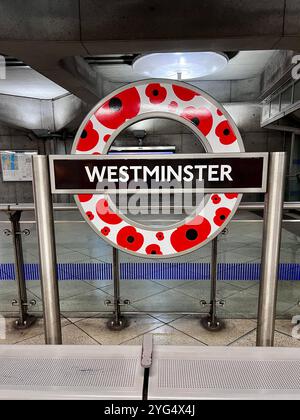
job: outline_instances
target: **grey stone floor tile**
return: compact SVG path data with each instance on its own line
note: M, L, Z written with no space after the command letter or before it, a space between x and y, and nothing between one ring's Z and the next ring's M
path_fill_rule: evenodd
M93 290L71 297L60 300L60 306L61 312L77 312L75 311L83 312L87 311L88 312L110 312L113 310L105 305L105 300L111 299L111 295L108 294L98 289L93 289Z
M149 280L122 280L120 283L120 294L123 299L129 299L133 303L135 302L153 295L155 295L166 290L166 288ZM113 286L105 287L105 292L113 294Z
M201 312L202 308L198 299L184 294L176 291L172 289L170 289L156 295L146 298L134 303L134 307L142 311L147 312L161 312L163 308L164 312Z
M207 345L214 346L218 346L227 345L235 340L241 336L255 329L255 323L251 320L240 319L236 320L226 320L224 329L218 332L210 332L203 328L200 322L199 317L191 316L186 316L170 323L169 325L183 332Z
M0 340L0 344L14 344L41 335L44 340L44 323L42 318L37 319L36 323L29 328L24 330L16 330L13 325L15 318L5 318L6 328L6 340ZM61 320L62 326L68 325L71 322L63 318Z
M7 291L0 294L0 313L4 313L11 312L17 313L18 311L18 306L12 306L11 302L14 299L18 300L18 295L17 290L12 289ZM42 310L42 304L38 296L29 291L27 293L28 302L32 300L33 300L37 301L35 306L31 306L29 310L31 312L41 312Z
M300 300L300 282L298 281L279 281L278 284L278 301L281 302L286 302L290 307L296 305ZM257 296L259 292L259 284L256 285L256 286L250 289L247 289L249 293L254 295Z
M157 313L151 313L150 315L162 322L166 323L166 324L171 322L184 316L184 315L177 313L179 314Z
M105 289L105 288L113 285L113 281L111 280L83 280L84 282L89 284L95 288L101 289Z
M63 345L99 345L99 343L84 332L75 325L70 323L69 325L62 327L62 339ZM39 335L25 340L16 344L22 345L38 345L45 344L43 335Z
M300 347L300 340L295 339L284 334L282 334L278 332L276 332L274 338L274 346L277 347ZM242 337L230 345L239 347L250 346L256 346L256 330L255 330L250 333Z
M153 343L156 345L196 345L203 346L204 344L193 338L169 326L165 325L165 326L160 327L151 331L153 338ZM124 345L140 345L143 343L143 339L144 335L142 335L127 341L120 344Z
M202 280L198 281L190 281L183 285L172 290L200 299L204 299L210 302L210 294L211 282L207 280ZM220 299L225 298L237 292L241 291L241 289L231 284L226 281L217 281L217 298Z
M96 289L90 284L80 280L64 280L58 282L59 288L59 294L61 299L69 298L70 297L79 295ZM27 284L27 288L33 293L41 299L41 286L39 281L28 281Z
M160 321L154 319L153 317L145 315L146 316L128 317L129 322L129 326L120 331L112 331L107 328L107 318L94 318L82 320L76 323L77 326L100 343L103 344L118 344L136 337L147 332L155 329L163 325Z
M191 280L167 280L169 279L163 280L155 280L157 279L153 280L152 281L161 285L167 288L171 289L176 288L180 286L185 284Z
M279 315L285 319L290 319L294 316L299 316L300 314L300 305L298 304L290 308L286 311ZM277 318L279 317L278 315Z
M286 334L287 335L292 336L294 327L295 327L295 324L292 323L292 319L287 319L285 320L276 320L275 325L275 330L280 333ZM297 327L300 333L300 325L299 328ZM300 312L299 310L299 314L300 316ZM299 315L299 319L300 321L300 317Z
M224 309L227 313L235 317L237 316L243 318L256 318L258 311L258 290L256 294L247 289L241 291L226 298ZM291 306L291 304L281 301L277 301L277 312L278 316L286 312Z
M72 323L75 323L83 319L97 317L102 317L104 316L103 313L95 312L80 312L76 311L78 312L62 312L61 315L64 319L65 318Z
M259 288L259 281L253 280L231 280L226 282L238 288L245 289L255 288L255 287Z
M13 280L4 280L0 281L0 295L4 293L14 292L17 293L17 282Z

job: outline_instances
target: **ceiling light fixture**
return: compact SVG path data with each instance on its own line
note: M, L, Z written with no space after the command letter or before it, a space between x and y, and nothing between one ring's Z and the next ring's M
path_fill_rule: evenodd
M217 52L177 52L175 53L156 53L138 56L133 62L132 65L133 71L148 77L173 79L182 80L199 78L222 70L226 67L229 58L225 54Z

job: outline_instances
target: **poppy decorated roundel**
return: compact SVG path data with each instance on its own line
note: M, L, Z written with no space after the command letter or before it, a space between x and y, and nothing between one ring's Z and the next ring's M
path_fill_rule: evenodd
M127 85L110 94L98 103L87 116L79 128L73 145L72 154L89 155L106 155L117 135L129 126L139 121L155 117L172 119L182 123L193 131L207 152L222 154L243 152L244 148L240 134L234 122L224 108L206 93L188 84L177 81L156 79L141 81ZM210 193L204 195L202 205L196 208L194 213L180 223L157 228L135 223L115 208L108 196L103 194L80 194L75 197L79 209L89 224L103 239L121 250L141 257L166 258L193 251L210 241L222 231L235 212L241 199L241 194L233 193Z

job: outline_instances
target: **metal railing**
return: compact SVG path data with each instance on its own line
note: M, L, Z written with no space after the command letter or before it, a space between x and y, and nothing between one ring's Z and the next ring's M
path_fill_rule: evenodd
M23 262L22 235L28 235L27 230L22 231L20 226L23 224L36 224L36 219L23 221L21 219L23 212L30 212L35 211L35 207L33 203L28 203L20 204L10 203L10 204L0 204L0 212L8 214L8 221L0 221L0 223L5 224L9 223L11 226L11 231L5 230L6 234L11 234L14 248L14 259L16 278L16 282L18 293L18 302L14 301L14 304L19 306L19 317L14 324L18 328L28 328L35 322L35 316L27 314L29 306L34 305L33 301L28 302L26 290ZM208 329L215 330L220 328L222 324L216 315L217 309L217 302L216 298L217 286L217 278L216 274L217 270L217 237L212 244L211 263L211 291L210 302L205 304L210 306L209 314L204 323ZM112 328L115 326L126 325L126 323L120 309L121 303L120 294L118 262L118 251L114 250L112 259L113 267L114 293L114 300L112 304L114 316L110 322ZM239 210L246 211L251 211L264 210L264 202L256 202L250 203L244 202L239 205ZM74 211L78 212L77 205L66 203L55 203L53 206L53 212ZM262 223L264 219L247 219L233 218L229 223ZM300 202L285 202L283 206L283 210L300 210ZM86 223L86 220L54 220L54 223ZM282 223L295 223L300 222L300 218L291 220L282 218Z

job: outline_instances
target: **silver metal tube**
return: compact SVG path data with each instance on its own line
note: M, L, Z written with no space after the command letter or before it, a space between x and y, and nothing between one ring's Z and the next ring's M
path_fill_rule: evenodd
M114 246L113 249L113 258L112 271L112 275L114 286L114 316L116 324L118 324L121 316L120 305L120 280L119 265L119 261L118 248L117 250Z
M15 275L18 291L19 317L17 325L23 326L26 325L27 315L27 293L25 281L24 270L24 265L22 245L21 232L20 223L21 211L10 213L11 226L13 242L14 249L15 269Z
M50 186L49 165L47 156L41 155L37 155L32 157L33 165L33 183L38 239L39 247L40 269L44 316L45 340L46 344L62 344L62 338L60 317L59 296L56 266L57 266L56 255L52 199Z
M113 247L112 250L113 255L112 270L112 276L114 287L114 300L113 304L114 308L113 317L109 319L107 324L108 328L115 331L119 331L128 326L128 320L121 314L121 310L120 283L120 278L119 257L119 253L117 248Z
M276 311L278 276L278 270L280 251L282 223L282 215L284 195L286 159L286 154L283 152L270 153L267 194L265 196L264 226L263 233L262 255L261 274L258 316L257 346L274 346L274 338Z
M211 318L211 322L214 326L217 322L216 315L217 303L216 299L217 289L217 265L218 243L218 237L217 237L213 239L212 244L211 266L211 292L210 297L211 303L210 301L211 306L210 313Z
M0 211L16 211L20 210L25 211L34 211L34 204L30 203L25 203L23 204L0 204ZM264 202L255 202L251 203L243 202L239 204L238 210L264 210ZM63 204L53 203L53 211L78 211L78 207L74 204L69 204L67 203ZM300 210L300 202L285 202L282 207L286 210Z

